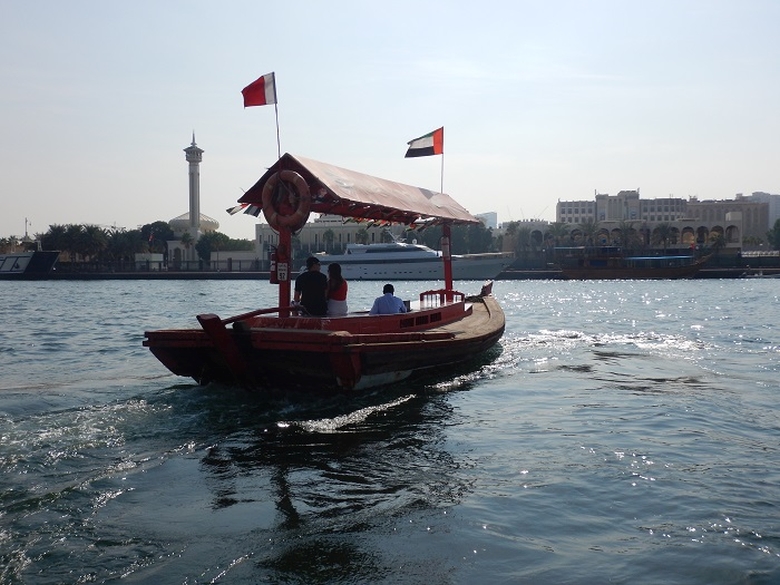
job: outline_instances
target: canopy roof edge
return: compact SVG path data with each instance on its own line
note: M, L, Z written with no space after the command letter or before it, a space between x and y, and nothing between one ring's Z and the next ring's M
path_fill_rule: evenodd
M419 224L433 225L442 223L463 224L478 224L479 220L448 195L368 175L292 154L286 153L276 161L240 199L239 203L254 205L259 213L262 202L262 194L265 184L274 173L284 170L292 170L301 175L308 185L312 196L311 212L337 215L347 218L356 218L412 225Z

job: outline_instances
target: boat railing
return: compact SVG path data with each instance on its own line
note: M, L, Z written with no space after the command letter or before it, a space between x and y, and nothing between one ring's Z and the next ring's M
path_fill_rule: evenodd
M266 308L255 310L221 320L224 325L227 325L236 322L245 320L259 315L275 313L279 313L281 309L280 307L274 307L272 308ZM288 312L296 307L287 307Z
M447 289L439 289L437 290L430 290L420 293L420 304L421 308L427 308L439 306L454 302L465 302L465 294L458 291Z

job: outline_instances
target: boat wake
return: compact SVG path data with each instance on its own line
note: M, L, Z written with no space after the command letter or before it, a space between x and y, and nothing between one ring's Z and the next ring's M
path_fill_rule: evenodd
M373 415L382 414L415 398L415 394L410 394L388 402L372 406L368 406L348 413L329 418L304 420L305 421L281 421L276 424L280 429L293 427L297 427L306 432L313 433L321 433L325 434L330 433L341 432L347 427L357 425L365 421Z

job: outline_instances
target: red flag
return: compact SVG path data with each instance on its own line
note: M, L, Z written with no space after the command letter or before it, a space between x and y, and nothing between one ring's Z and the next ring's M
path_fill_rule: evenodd
M268 105L277 103L275 81L275 72L264 75L244 88L242 92L244 100L244 107Z
M436 155L443 154L444 134L444 127L441 128L408 142L409 148L404 158Z

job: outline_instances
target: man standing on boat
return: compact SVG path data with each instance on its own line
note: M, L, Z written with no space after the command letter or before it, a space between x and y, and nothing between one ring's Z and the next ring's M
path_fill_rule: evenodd
M320 260L312 256L307 259L306 264L307 270L303 272L296 278L294 290L294 301L302 306L310 316L324 317L327 313L327 277L320 272Z
M402 300L394 295L394 289L393 285L388 283L383 286L383 295L375 299L372 307L369 313L372 315L381 314L394 314L407 312L406 306Z

